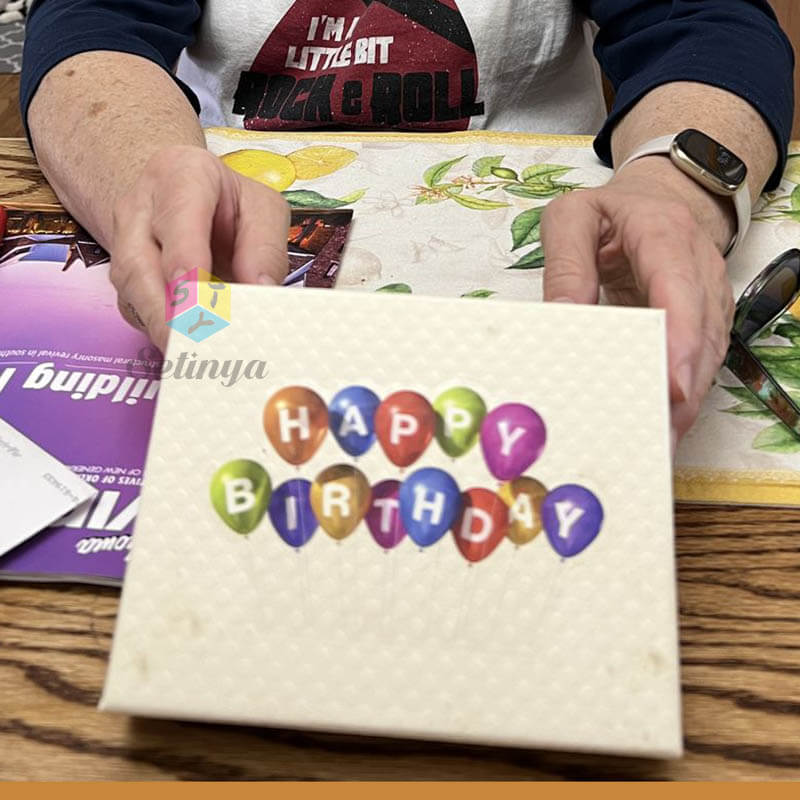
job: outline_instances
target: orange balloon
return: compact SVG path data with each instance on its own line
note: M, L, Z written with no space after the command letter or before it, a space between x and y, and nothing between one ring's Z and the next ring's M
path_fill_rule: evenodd
M509 524L507 536L513 543L519 546L526 544L536 538L543 528L541 513L542 503L548 492L545 486L535 479L527 477L521 477L503 485L498 493L509 508Z
M363 473L352 465L336 465L322 471L311 486L310 502L321 527L333 538L337 540L344 539L352 533L367 513L371 502L371 487Z
M326 405L316 392L307 388L296 386L290 386L280 390L273 395L266 404L263 415L263 426L266 434L275 449L284 460L293 465L300 465L310 460L320 447L328 429L328 413Z

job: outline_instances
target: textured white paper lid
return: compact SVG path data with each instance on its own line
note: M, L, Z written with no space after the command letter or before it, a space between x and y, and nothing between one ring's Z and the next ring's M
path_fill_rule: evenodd
M682 751L664 315L660 311L314 291L289 292L259 287L233 286L231 326L199 345L173 334L167 358L196 353L198 359L265 360L269 376L226 387L218 380L165 379L162 384L131 559L101 708L135 714L459 741L587 750L671 757ZM550 488L574 482L588 487L602 501L605 517L601 532L585 551L570 559L559 558L543 533L522 548L505 539L489 558L471 566L459 552L450 533L424 551L407 538L391 552L380 550L363 523L346 539L337 543L320 529L300 551L286 546L266 518L250 536L237 535L219 519L209 501L209 481L218 467L233 459L252 459L267 468L274 487L295 476L312 480L326 466L352 462L330 434L312 460L297 469L278 458L261 427L264 404L281 387L300 384L316 391L326 402L347 385L367 385L381 397L405 388L433 400L443 389L464 385L480 393L489 409L513 401L535 407L548 427L548 445L527 473ZM498 489L477 447L455 462L434 441L418 462L401 474L377 444L356 464L372 484L390 477L401 480L420 466L438 467L452 474L462 490L475 486Z

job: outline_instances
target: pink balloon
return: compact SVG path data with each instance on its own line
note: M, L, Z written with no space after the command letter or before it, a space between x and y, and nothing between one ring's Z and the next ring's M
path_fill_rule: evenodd
M516 480L540 457L546 442L546 426L540 415L530 407L520 403L509 403L500 406L489 413L481 425L480 438L484 459L490 472L500 481Z
M365 520L373 537L380 547L386 550L396 547L407 534L401 518L399 508L399 493L401 482L394 480L386 480L374 486L372 490L372 498Z

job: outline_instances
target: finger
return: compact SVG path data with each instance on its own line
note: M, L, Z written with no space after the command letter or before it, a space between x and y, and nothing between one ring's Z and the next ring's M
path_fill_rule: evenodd
M624 248L628 259L650 307L666 309L670 388L672 402L692 401L698 392L697 377L703 349L706 306L705 287L691 242L695 232L677 223L666 213L653 213L642 217L642 222L626 233Z
M215 166L200 165L184 174L192 180L184 179L177 181L166 191L155 192L152 225L153 236L161 249L161 270L166 282L172 282L187 272L196 268L213 273L211 242L214 217L221 198L221 181Z
M598 298L597 252L599 248L602 214L590 196L590 189L580 194L565 195L551 202L544 213L542 221L542 241L545 257L544 300L560 302L596 303Z
M132 204L126 206L127 214L115 214L114 245L111 257L110 277L118 293L120 307L124 318L136 327L144 329L152 341L163 351L166 345L168 333L165 316L165 287L161 267L161 252L150 233L150 207L145 202L134 211L130 211Z
M289 206L279 194L251 180L242 178L240 184L240 202L233 253L231 264L235 280L250 283L260 283L270 285L280 285L288 273L287 239L290 220Z

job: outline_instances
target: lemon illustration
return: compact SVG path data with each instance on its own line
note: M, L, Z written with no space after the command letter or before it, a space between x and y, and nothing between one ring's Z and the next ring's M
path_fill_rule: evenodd
M244 175L260 182L279 192L283 191L292 185L297 177L295 167L289 158L272 152L256 149L243 149L228 153L221 157L222 161L230 168Z
M287 157L292 163L296 171L297 180L312 180L326 176L343 168L356 159L358 153L345 148L334 146L309 146L290 153Z

